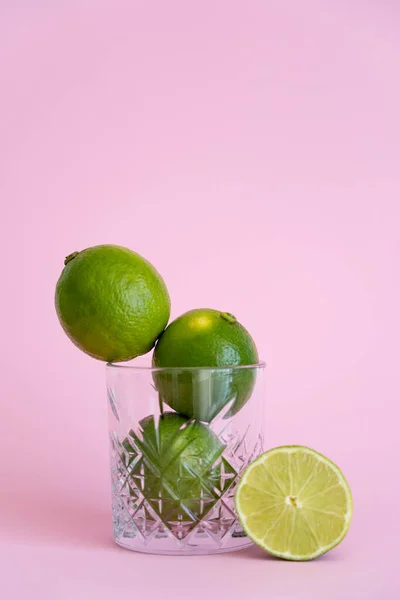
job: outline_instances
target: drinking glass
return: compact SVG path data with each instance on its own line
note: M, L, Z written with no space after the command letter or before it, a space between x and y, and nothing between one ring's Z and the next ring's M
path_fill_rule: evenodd
M263 450L265 393L264 382L265 364L220 368L156 368L109 363L106 368L109 411L109 428L114 540L117 544L131 550L157 554L183 555L217 553L241 549L252 544L241 528L235 510L234 495L237 484L244 470Z

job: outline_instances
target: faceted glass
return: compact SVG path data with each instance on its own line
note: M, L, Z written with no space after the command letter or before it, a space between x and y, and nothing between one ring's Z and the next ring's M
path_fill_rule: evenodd
M107 365L107 381L114 537L118 544L129 549L143 552L167 554L203 554L236 550L251 544L238 522L234 505L234 492L240 476L251 461L263 450L264 374L265 365L261 363L253 366L227 368L161 369L111 364ZM167 403L179 406L180 413L175 412Z

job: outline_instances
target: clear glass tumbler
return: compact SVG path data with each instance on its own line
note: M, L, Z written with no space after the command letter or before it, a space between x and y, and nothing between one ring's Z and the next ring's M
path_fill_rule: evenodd
M107 364L107 384L109 407L109 431L111 455L112 502L114 536L116 543L128 549L148 553L185 555L214 553L238 550L251 544L238 522L234 504L235 488L244 469L263 449L264 406L265 400L264 376L265 364L260 363L256 365L224 368L176 368L164 369L117 364Z

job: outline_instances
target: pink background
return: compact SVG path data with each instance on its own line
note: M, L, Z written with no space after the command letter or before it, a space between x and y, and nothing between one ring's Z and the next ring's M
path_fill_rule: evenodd
M303 600L313 598L378 600L399 598L399 402L400 100L400 10L396 0L253 0L83 1L0 1L0 136L2 380L1 420L0 595L6 599L81 600L176 598ZM269 560L256 548L238 554L195 558L152 557L125 552L112 545L104 366L80 353L64 336L53 310L53 292L66 254L100 242L130 246L153 262L164 276L172 295L173 317L190 308L208 306L235 313L253 334L269 369L267 444L304 443L328 455L342 467L353 489L355 505L354 523L345 543L324 558L304 565Z

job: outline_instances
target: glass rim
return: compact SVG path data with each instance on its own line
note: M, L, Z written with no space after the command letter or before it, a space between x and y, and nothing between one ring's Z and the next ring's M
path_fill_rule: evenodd
M225 366L219 367L156 367L150 366L134 365L123 363L106 362L106 369L119 369L136 371L155 372L177 372L186 371L197 372L201 371L220 372L253 369L264 369L266 366L266 362L262 361L254 364L248 365Z

